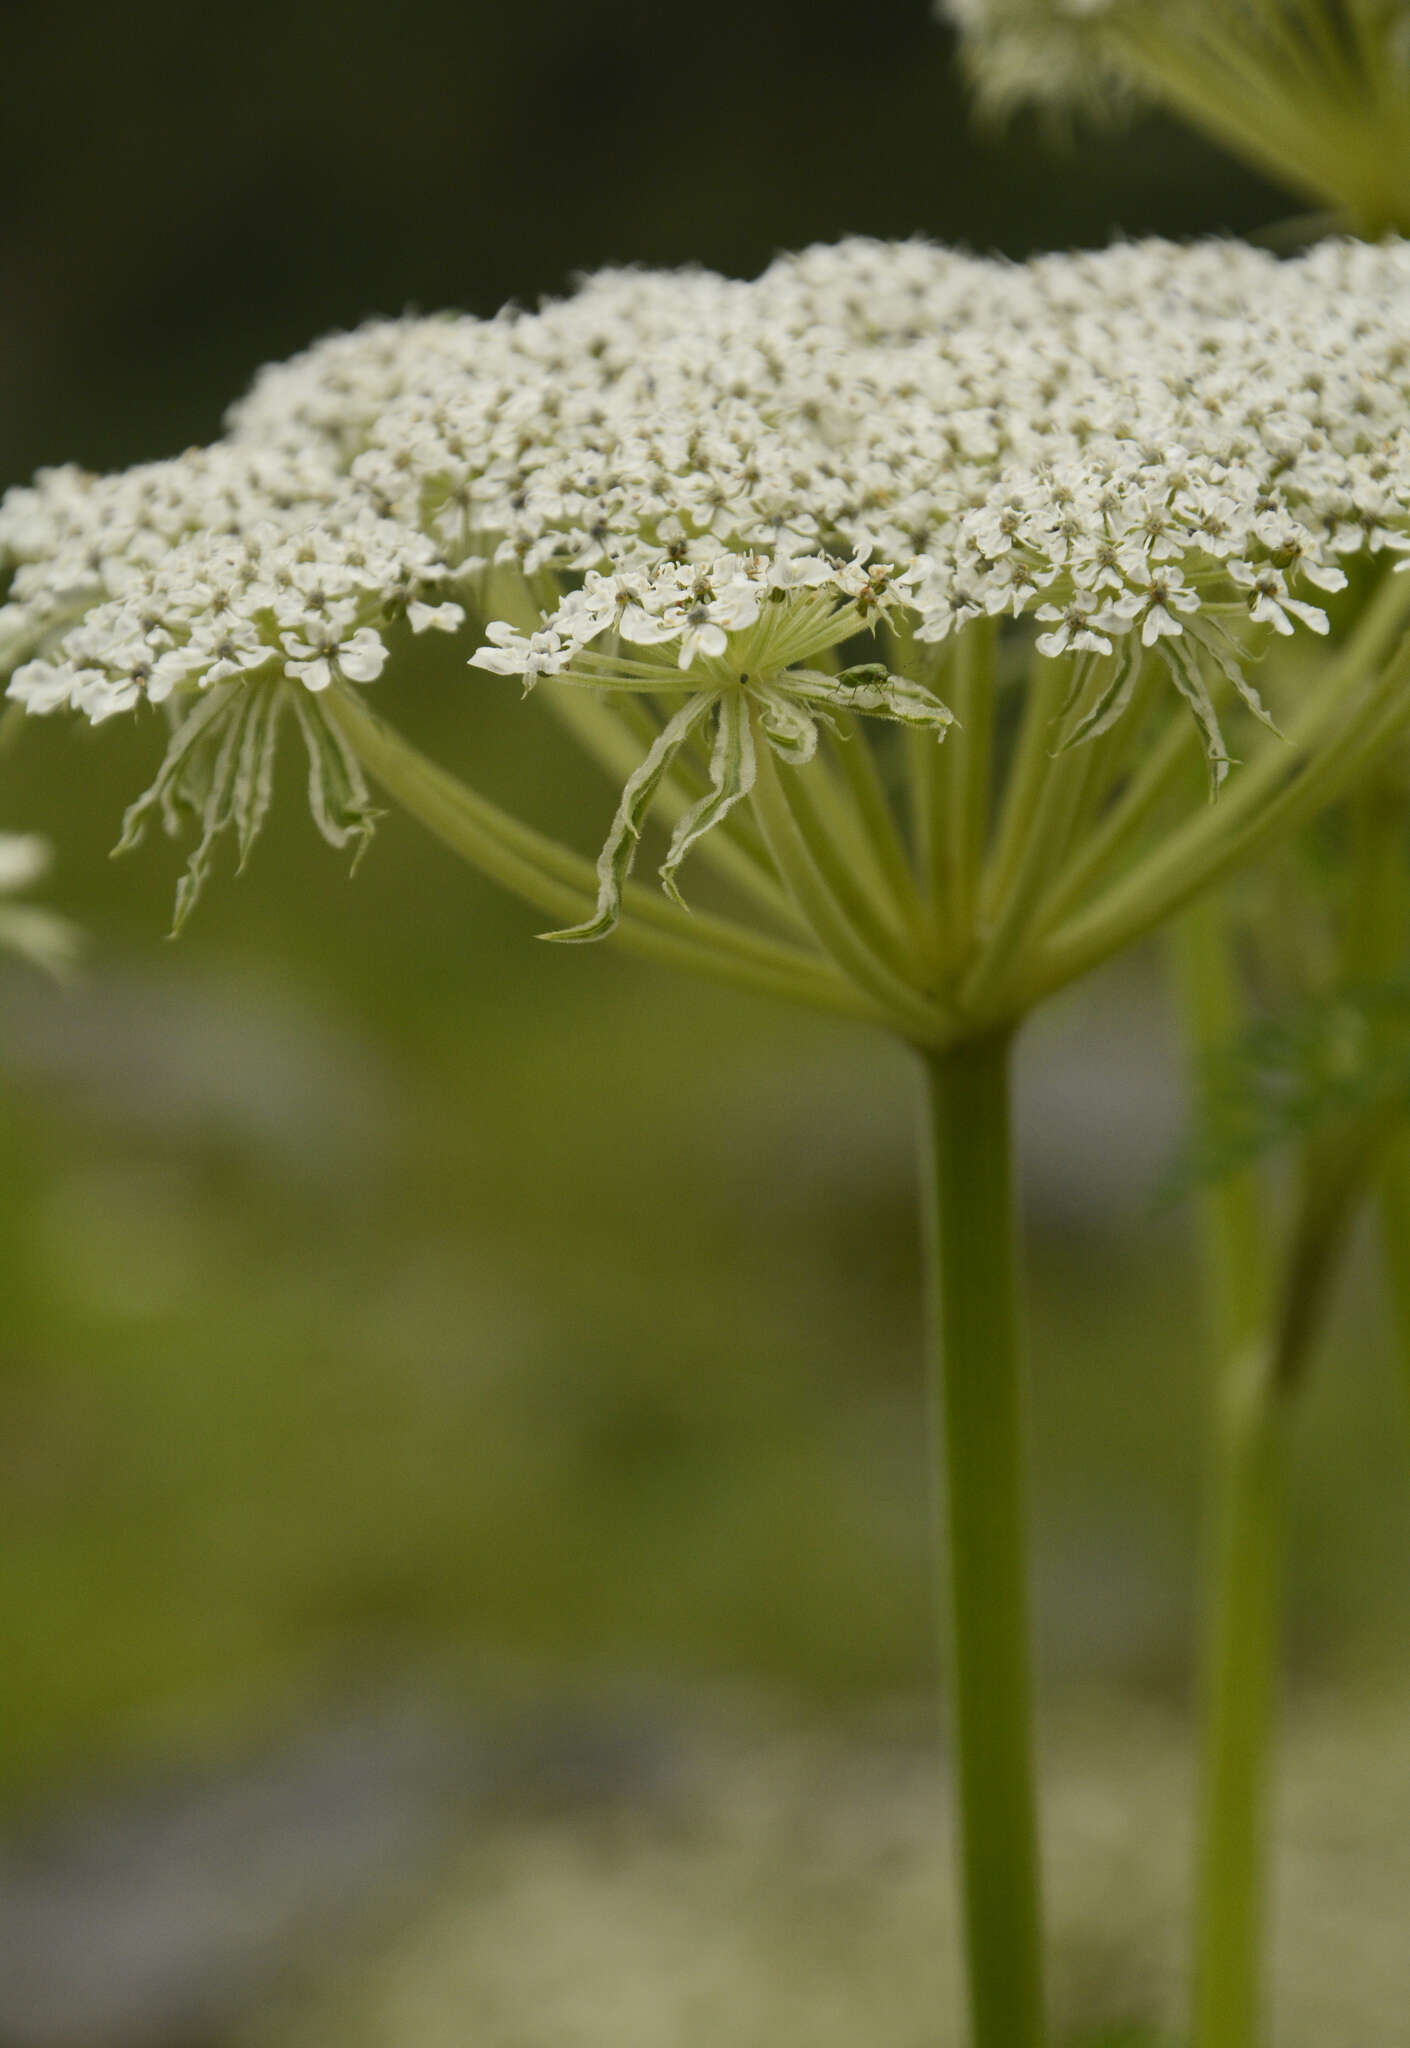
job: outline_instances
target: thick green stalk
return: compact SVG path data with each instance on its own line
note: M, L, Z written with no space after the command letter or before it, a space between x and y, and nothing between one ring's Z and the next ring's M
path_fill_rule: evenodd
M926 1059L926 1254L944 1497L947 1573L947 1655L972 2048L1039 2048L1044 2032L1027 1548L1026 1394L1019 1323L1017 1234L1011 1156L1007 1034L967 1041Z

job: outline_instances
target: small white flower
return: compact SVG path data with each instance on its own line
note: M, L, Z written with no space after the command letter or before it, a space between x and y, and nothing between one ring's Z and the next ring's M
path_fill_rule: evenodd
M329 687L336 677L363 684L376 680L385 665L388 651L376 631L363 627L346 637L336 625L322 632L317 622L309 621L302 632L281 634L285 673L315 694Z
M1036 643L1039 652L1050 658L1069 652L1111 654L1112 640L1099 628L1089 601L1079 593L1067 606L1050 604L1040 607L1035 615L1039 621L1053 622L1049 631L1038 636Z
M1279 635L1290 636L1295 631L1294 620L1298 619L1322 636L1329 632L1329 622L1323 609L1291 597L1281 571L1269 564L1251 565L1243 561L1229 564L1229 574L1235 582L1250 593L1249 615L1254 622L1270 624Z
M414 599L407 604L407 617L413 631L418 634L428 630L455 631L464 623L465 611L461 605L452 601L443 601L433 605Z
M531 689L541 676L558 674L567 664L568 652L560 635L552 630L525 635L503 622L494 622L486 629L491 645L482 647L470 657L472 664L497 674L523 676L526 690Z

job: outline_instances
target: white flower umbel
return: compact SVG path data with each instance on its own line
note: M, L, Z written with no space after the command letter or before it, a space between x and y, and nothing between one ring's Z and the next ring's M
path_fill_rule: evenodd
M705 847L775 921L809 926L830 962L913 1036L945 1036L957 1016L1015 1007L1015 945L1045 895L1052 938L1109 865L1059 881L1052 864L1083 818L1114 828L1136 747L1150 748L1178 699L1194 717L1214 788L1256 743L1249 719L1317 717L1267 652L1325 628L1349 561L1410 547L1410 260L1403 245L1332 244L1289 264L1232 243L1133 246L1018 266L858 241L783 259L749 285L708 276L607 273L540 313L387 323L337 338L262 376L216 446L110 478L53 470L4 501L0 541L12 573L0 627L12 698L35 712L71 706L97 721L146 703L163 705L174 731L158 780L129 816L128 843L152 812L202 827L178 911L185 915L227 827L248 852L268 803L276 732L291 710L309 743L314 817L336 845L367 838L369 715L358 704L398 634L481 624L476 666L535 686L627 785L571 938L613 930L645 822L658 811L672 827L661 876L673 896L687 853ZM1008 763L1017 789L992 835L966 782L995 772L986 724L997 633L1003 670L1035 638L1045 683L1036 730ZM907 855L875 800L893 771L862 734L882 721L922 736L916 776L923 873L901 887ZM927 765L957 711L966 730L952 768ZM1057 945L1030 983L1069 971Z
M54 470L0 507L0 547L11 571L0 644L16 704L103 718L156 705L173 730L154 785L129 812L125 844L155 811L172 830L194 812L201 835L177 905L185 914L227 829L248 852L270 803L275 740L286 711L304 731L315 820L339 844L371 830L366 775L471 862L557 919L560 937L596 938L890 1028L920 1049L927 1082L928 1229L947 1473L950 1645L973 2039L979 2048L1039 2048L1043 2029L1024 1533L1023 1385L1007 1106L1008 1041L1027 1010L1355 785L1410 721L1410 464L1410 249L1335 242L1288 264L1235 244L1141 244L1021 266L857 241L780 260L757 281L610 272L535 314L395 322L339 337L262 376L217 447L105 480ZM597 862L530 828L424 758L368 707L424 633L465 624L468 692L510 678L562 720L623 791ZM685 909L679 896L686 859L712 860L746 914ZM663 825L659 891L630 877L652 823Z
M982 95L997 108L1028 100L1099 110L1139 100L1168 106L1288 185L1340 208L1363 232L1410 228L1410 4L1405 0L937 0L937 12L960 30L966 58Z

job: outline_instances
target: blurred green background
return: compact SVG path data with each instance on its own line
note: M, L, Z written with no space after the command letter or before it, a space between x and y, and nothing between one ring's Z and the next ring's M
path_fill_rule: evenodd
M935 1666L907 1064L887 1043L591 952L535 946L535 922L394 816L353 883L289 802L238 884L223 876L179 946L164 941L178 859L164 844L109 865L122 807L151 775L156 732L35 726L0 767L0 826L49 833L59 852L49 898L92 934L81 981L62 991L11 965L0 976L0 1828L26 1873L59 1818L97 1837L156 1787L209 1786L353 1713L402 1722L408 1700L506 1740L561 1708L600 1732L647 1702L739 1688L835 1734L893 1712L924 1733ZM1015 254L1133 234L1255 231L1291 210L1283 197L1161 122L1073 139L973 126L949 41L919 0L840 4L330 6L248 1L236 10L14 8L6 12L5 223L0 239L0 478L63 459L114 467L208 439L259 363L375 313L534 301L602 262L702 263L747 276L779 249L850 232L925 236ZM1186 1218L1153 1200L1181 1127L1178 1073L1160 1021L1158 961L1143 958L1077 994L1032 1033L1025 1066L1041 1627L1053 1712L1097 1683L1134 1713L1188 1708L1199 1461L1198 1313ZM1292 1513L1291 1664L1298 1686L1373 1690L1408 1653L1406 1429L1366 1258L1302 1415ZM378 705L443 759L593 849L613 797L550 723L447 650L377 684ZM7 2005L0 1943L0 2039L7 2047L228 2039L242 1998L55 2017L32 1979Z

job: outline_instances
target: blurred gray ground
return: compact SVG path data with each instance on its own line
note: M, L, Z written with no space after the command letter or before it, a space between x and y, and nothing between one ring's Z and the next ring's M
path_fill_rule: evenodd
M732 2041L753 2048L935 2048L937 2020L958 2010L945 1770L919 1702L840 1731L757 1695L642 1692L617 1695L468 1732L445 1713L408 1700L313 1730L218 1777L91 1810L12 1847L0 1869L0 2038L11 2048L425 2048L652 2048ZM1166 1710L1098 1691L1071 1695L1046 1718L1044 1786L1057 2040L1074 2043L1126 2026L1132 2041L1171 2041L1181 2011L1190 1792L1188 1730ZM1278 1807L1277 2040L1287 2048L1358 2048L1392 2039L1410 1989L1402 1916L1410 1870L1410 1719L1401 1696L1381 1690L1355 1702L1299 1697L1288 1715Z
M545 1707L567 1680L528 1680L527 1707L486 1706L431 1679L362 1704L297 1715L285 1740L260 1732L192 1767L173 1760L84 1794L81 1780L9 1833L0 1852L0 2041L8 2048L304 2048L433 2048L461 2040L467 2011L485 2048L610 2048L728 2038L769 2048L926 2043L952 1961L934 1931L949 1924L941 1762L915 1704L888 1735L868 1708L854 1734L743 1695L702 1701L619 1677L606 1702ZM345 1219L404 1169L417 1114L396 1067L285 990L205 974L145 977L129 969L63 993L29 977L0 987L13 1087L61 1101L148 1161L142 1176L61 1194L61 1229L118 1228L117 1254L89 1269L90 1313L140 1328L183 1305L163 1294L161 1248L183 1205L152 1203L151 1164L214 1144ZM1178 1705L1109 1680L1188 1667L1187 1617L1177 1570L1112 1489L1086 1486L1039 1554L1040 1610L1059 1722L1050 1747L1060 2008L1075 2029L1133 2018L1166 2023L1177 2010L1189 1735ZM1341 1713L1302 1713L1287 1748L1283 1875L1289 2048L1350 2048L1396 1974L1410 1816L1410 1718L1355 1694ZM1144 1216L1180 1131L1181 1090L1148 975L1135 971L1057 1010L1025 1048L1019 1114L1027 1207L1041 1258L1055 1244L1085 1290L1132 1216ZM755 1052L739 1047L745 1107L736 1122L705 1112L689 1142L730 1157L782 1231L807 1157L809 1189L845 1186L855 1216L881 1215L912 1175L905 1070L884 1063L859 1075L845 1040L816 1040L783 1094L768 1087L768 1034ZM498 1323L504 1370L533 1383L541 1328L512 1314ZM1108 1684L1086 1707L1079 1687L1095 1673Z

